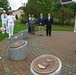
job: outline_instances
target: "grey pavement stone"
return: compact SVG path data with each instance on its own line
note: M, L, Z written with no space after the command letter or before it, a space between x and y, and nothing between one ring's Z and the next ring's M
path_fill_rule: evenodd
M4 46L0 52L0 53L2 57L1 61L0 62L1 62L4 69L4 72L6 73L0 73L0 75L19 75L19 70L20 72L20 74L25 75L29 75L30 71L29 69L30 67L31 62L35 59L33 58L35 58L43 54L52 54L56 56L61 59L62 63L62 68L61 75L76 75L76 54L74 52L76 49L76 35L75 37L73 32L69 32L65 31L66 32L62 31L54 31L53 30L52 35L51 37L46 37L45 35L41 37L38 36L38 32L36 32L36 34L32 36L32 35L27 36L30 38L26 39L28 42L28 55L27 59L20 61L16 62L18 61L15 61L9 60L8 55L8 51L9 41L8 39L4 39L2 42ZM12 63L12 67L11 65Z

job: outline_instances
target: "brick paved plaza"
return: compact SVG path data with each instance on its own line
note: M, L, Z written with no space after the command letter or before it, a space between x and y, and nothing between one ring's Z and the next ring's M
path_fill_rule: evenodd
M8 55L9 39L7 38L3 39L5 40L0 41L0 55L2 58L0 61L0 75L30 75L30 65L33 60L37 57L43 54L51 54L57 56L62 62L62 68L61 75L76 75L76 56L75 52L76 48L76 37L73 32L61 31L54 31L53 30L52 35L51 37L47 36L45 36L45 31L43 36L38 36L38 32L37 31L35 35L29 35L28 39L26 39L28 42L28 47L27 58L25 60L19 61L14 61L9 59Z

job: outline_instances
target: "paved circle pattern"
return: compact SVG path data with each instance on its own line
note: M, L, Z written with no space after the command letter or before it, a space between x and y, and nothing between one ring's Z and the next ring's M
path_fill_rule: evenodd
M53 31L52 34L52 36L50 37L45 36L45 31L43 36L38 36L38 32L37 31L35 35L29 35L29 38L25 40L29 41L28 42L28 54L26 59L21 61L14 61L9 59L8 54L9 40L7 38L2 41L3 42L6 42L4 43L3 43L3 47L0 54L1 54L2 58L0 61L0 62L2 66L2 73L0 70L0 75L30 75L30 65L33 60L37 57L43 54L51 54L57 56L62 62L62 70L61 75L76 75L76 56L75 52L76 48L76 35L75 37L73 32L69 32L63 31L65 32L61 31Z

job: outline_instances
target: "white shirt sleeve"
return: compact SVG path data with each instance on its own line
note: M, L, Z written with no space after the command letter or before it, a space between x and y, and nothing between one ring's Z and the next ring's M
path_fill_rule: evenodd
M7 22L8 20L8 15L7 17Z
M14 17L14 21L16 21L15 15Z

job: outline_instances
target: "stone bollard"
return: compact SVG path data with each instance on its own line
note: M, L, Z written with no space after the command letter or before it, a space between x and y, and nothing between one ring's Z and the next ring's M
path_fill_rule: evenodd
M21 60L22 60L26 58L27 56L27 41L21 40L19 41L17 41L11 44L9 48L9 58L13 60L18 60L16 61Z
M18 34L13 34L15 35L11 36L10 40L10 44L13 44L11 43L15 42L19 40L22 40L23 38L23 33L16 33Z
M52 55L46 54L47 55L42 55L33 60L33 61L30 66L30 75L60 75L61 71L62 64L60 60L61 59L56 58L58 57Z
M19 33L23 33L23 39L29 38L28 37L28 30L23 30Z

